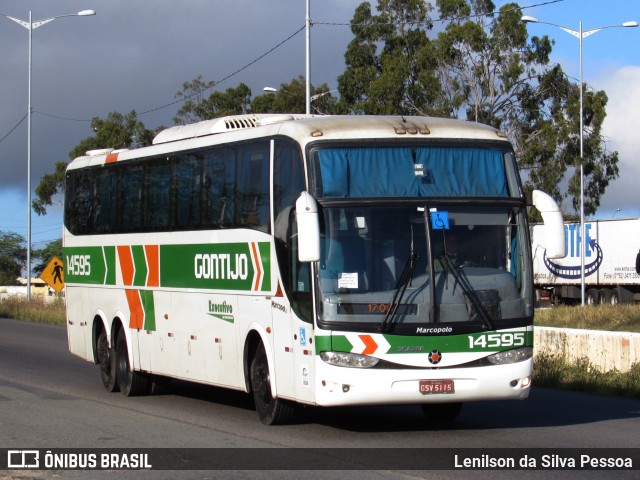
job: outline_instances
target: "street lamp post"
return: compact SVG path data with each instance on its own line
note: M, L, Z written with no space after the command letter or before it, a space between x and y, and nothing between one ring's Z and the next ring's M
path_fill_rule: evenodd
M582 25L582 21L579 22L579 30L575 30L553 23L541 21L534 17L530 16L522 16L521 20L528 23L536 23L545 24L557 27L574 36L579 39L579 50L580 114L580 248L581 268L580 272L581 282L581 305L585 306L585 275L584 268L586 247L585 236L584 205L584 152L583 148L584 140L584 125L583 92L584 88L583 77L583 39L605 28L628 27L637 27L638 23L634 21L630 21L617 25L612 25L600 27L588 30L583 30Z
M37 28L58 18L77 16L90 16L95 15L95 11L91 10L83 10L73 14L69 14L56 16L36 21L32 21L32 12L29 10L29 17L28 21L21 20L1 12L0 15L4 16L20 25L28 30L28 98L27 121L27 208L28 213L27 218L27 300L30 301L31 295L31 120L32 108L31 104L32 76L32 31Z
M306 0L306 20L305 18L306 35L306 86L305 84L306 92L305 96L306 100L305 105L306 114L310 114L311 107L310 84L310 31L311 22L310 13L310 0Z

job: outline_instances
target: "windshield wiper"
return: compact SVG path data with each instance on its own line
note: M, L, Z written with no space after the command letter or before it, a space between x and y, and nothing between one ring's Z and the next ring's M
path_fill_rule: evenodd
M398 281L392 300L384 318L380 326L380 331L384 333L390 329L394 317L397 309L401 302L407 287L410 283L412 278L414 269L417 262L418 255L413 250L413 242L411 251L401 275Z
M481 322L486 330L494 330L494 326L492 320L476 292L469 283L465 276L461 272L460 270L446 253L441 258L442 263L446 271L452 273L457 281L461 286L464 292L472 303L473 307L478 314Z

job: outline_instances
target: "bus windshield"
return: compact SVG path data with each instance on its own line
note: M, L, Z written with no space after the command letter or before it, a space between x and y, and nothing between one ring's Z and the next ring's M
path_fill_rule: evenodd
M319 289L321 294L321 322L385 323L385 330L408 324L414 325L435 322L470 322L482 328L504 326L504 321L524 320L532 314L529 298L531 283L527 261L524 208L457 206L432 208L421 206L380 206L326 207L322 209L321 257L318 266Z
M321 203L321 256L318 265L318 280L320 296L319 323L329 328L338 324L359 324L384 331L409 332L432 327L434 323L449 324L473 330L485 330L532 323L531 274L528 264L528 238L525 207L512 199L520 194L518 185L510 179L514 165L504 150L484 148L426 147L356 147L316 149L312 154L315 193Z

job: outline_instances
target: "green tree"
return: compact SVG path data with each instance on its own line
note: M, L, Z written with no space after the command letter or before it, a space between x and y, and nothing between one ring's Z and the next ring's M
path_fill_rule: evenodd
M345 53L346 71L337 79L343 105L348 105L352 112L368 114L429 114L450 116L453 112L453 107L443 93L437 70L436 44L428 38L427 33L433 27L429 13L432 9L431 4L422 0L378 0L377 15L372 13L371 4L367 2L358 5L351 21L351 29L354 36Z
M282 83L277 91L256 96L251 102L250 113L299 113L301 114L306 112L306 82L304 77L300 76L287 83ZM339 108L337 99L331 95L329 87L325 82L316 88L312 84L310 88L311 94L311 98L317 96L311 103L311 113L320 114L337 114Z
M173 120L177 124L182 125L219 117L246 113L251 101L251 90L246 84L242 83L235 88L229 88L224 92L213 91L207 98L204 93L214 86L216 82L205 81L201 75L189 82L183 83L182 90L176 93L175 97L184 99L184 103Z
M20 277L22 269L26 263L26 248L25 239L20 235L16 233L4 231L0 233L0 285L18 285L17 279Z
M496 15L494 3L489 0L437 0L436 4L443 18L449 19L446 28L438 36L440 67L440 77L451 102L470 120L488 124L505 131L515 147L528 188L539 188L551 194L559 201L569 198L574 209L579 209L580 187L580 129L579 86L569 80L559 65L548 65L553 43L547 36L528 38L526 27L521 20L522 11L516 3L504 4ZM607 99L605 92L586 91L584 104L585 122L584 137L585 211L587 215L595 213L608 184L618 176L618 152L607 152L601 133Z
M69 153L70 159L85 155L87 151L104 148L111 148L116 149L150 145L153 139L154 132L147 129L142 122L137 119L135 110L126 115L116 112L109 113L106 119L96 117L91 120L91 128L95 134L82 140ZM46 208L54 203L56 195L63 193L64 187L65 172L68 162L56 162L54 172L44 175L41 179L35 190L36 197L32 203L33 210L40 215L46 214Z
M579 86L569 80L557 66L539 76L538 104L539 108L536 118L516 131L513 140L518 152L520 168L527 173L527 183L530 188L539 188L550 193L559 201L569 199L574 211L578 213L580 205L580 130ZM595 214L608 185L619 176L618 151L608 151L601 131L606 112L607 94L603 91L594 91L587 89L584 94L583 104L584 116L584 155L583 159L585 215Z
M516 3L505 4L497 12L492 0L435 0L443 27L434 40L429 39L431 3L424 0L378 0L377 13L372 13L371 5L366 1L357 7L350 26L355 36L345 52L346 71L339 78L340 97L356 113L379 114L430 114L459 117L491 125L504 131L514 145L527 187L546 190L560 202L568 198L574 209L578 208L580 194L579 155L580 132L579 87L566 76L559 65L550 65L549 57L553 44L548 37L528 37L526 26L521 20L522 11ZM586 90L584 102L584 142L585 214L594 214L606 188L618 175L618 154L607 150L601 134L607 100L606 92Z
M49 242L41 249L34 250L32 253L33 257L37 258L39 262L33 266L33 272L39 276L41 274L53 257L63 258L62 239L58 239Z

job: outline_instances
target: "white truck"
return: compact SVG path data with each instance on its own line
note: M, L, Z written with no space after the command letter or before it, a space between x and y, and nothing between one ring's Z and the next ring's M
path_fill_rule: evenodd
M629 303L640 301L640 217L630 219L590 220L585 222L585 238L586 248L584 264L585 290L585 304L603 303L616 304L620 302ZM543 240L543 225L533 225L532 232L533 270L537 304L552 303L581 300L581 260L580 256L581 240L580 223L565 223L566 258L552 259L547 257Z

